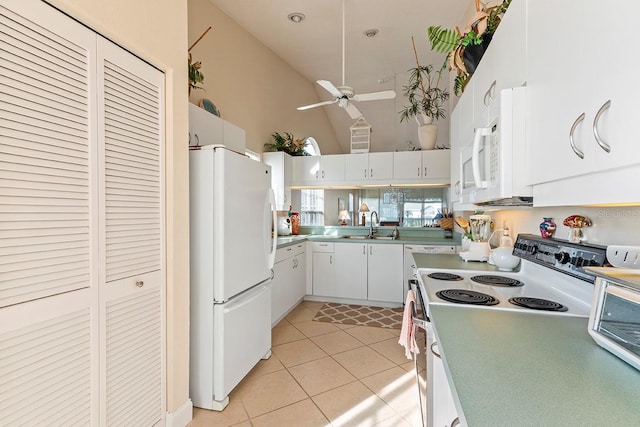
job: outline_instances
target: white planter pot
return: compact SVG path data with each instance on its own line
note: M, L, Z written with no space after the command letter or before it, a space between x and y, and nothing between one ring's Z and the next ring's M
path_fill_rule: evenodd
M418 116L415 116L415 120L418 125L418 137L420 146L422 150L431 150L435 148L437 137L437 126L431 122L433 122L432 118L421 113L420 117L422 121L419 120Z

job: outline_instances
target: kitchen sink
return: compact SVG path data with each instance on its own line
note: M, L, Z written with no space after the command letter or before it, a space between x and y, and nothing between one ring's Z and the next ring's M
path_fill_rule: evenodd
M364 239L373 240L394 240L394 236L378 236L370 237L366 235L347 235L343 237L349 239L353 239L366 240Z

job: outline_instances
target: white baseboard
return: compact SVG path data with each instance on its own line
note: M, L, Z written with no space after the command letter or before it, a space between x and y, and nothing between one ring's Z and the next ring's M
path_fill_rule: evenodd
M166 427L184 427L192 421L193 415L193 404L190 398L174 412L167 412L166 417Z

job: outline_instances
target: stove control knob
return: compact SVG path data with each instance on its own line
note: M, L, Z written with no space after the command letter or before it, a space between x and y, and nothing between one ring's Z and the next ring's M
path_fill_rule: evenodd
M536 254L538 249L537 246L533 245L529 245L528 247L527 245L527 251L532 255Z
M561 264L565 264L569 261L571 257L570 256L567 252L559 252L554 255L554 256L557 261Z

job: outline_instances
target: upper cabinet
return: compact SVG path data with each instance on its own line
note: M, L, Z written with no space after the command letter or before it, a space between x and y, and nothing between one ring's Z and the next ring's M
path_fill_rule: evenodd
M394 181L401 181L409 184L424 183L448 185L450 180L450 150L425 150L421 151L393 152L393 161Z
M244 154L246 147L246 134L245 130L193 104L189 103L189 146L217 145L219 144L224 145L230 149Z
M527 69L528 94L527 129L528 156L532 166L529 178L531 183L540 185L534 189L534 205L638 202L638 193L619 190L625 187L625 176L633 176L632 172L624 168L640 164L640 129L634 122L637 115L637 102L630 84L634 79L634 67L625 66L623 58L628 57L628 47L619 40L632 40L635 25L632 18L640 11L640 3L617 1L604 8L594 2L537 0L528 2L527 26L528 30ZM598 35L580 47L575 44L575 34L590 34L597 27Z
M293 177L294 185L303 186L315 186L330 185L333 183L341 183L345 178L345 155L324 155L322 156L295 156L292 158L293 162Z
M526 0L514 0L510 5L501 22L499 28L494 35L488 48L484 54L480 63L473 75L473 87L465 89L465 93L473 90L475 116L473 122L475 127L485 127L496 119L499 113L499 94L502 89L522 86L526 80Z
M277 210L287 210L291 204L291 193L292 177L293 173L292 168L293 158L289 155L283 152L264 152L262 156L263 163L271 166L271 186L274 192L276 201L276 206Z
M385 153L364 153L347 155L345 177L347 182L361 182L365 181L372 183L371 181L388 181L393 179L393 152L387 152Z

